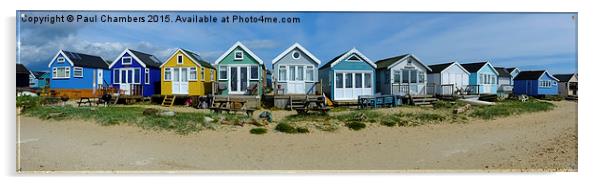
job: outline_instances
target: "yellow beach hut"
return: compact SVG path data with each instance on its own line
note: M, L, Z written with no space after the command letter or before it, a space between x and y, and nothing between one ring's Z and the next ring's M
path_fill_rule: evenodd
M199 55L191 51L185 49L179 48L161 65L161 96L201 96L213 93L212 92L212 84L216 78L215 68L207 62L201 59Z

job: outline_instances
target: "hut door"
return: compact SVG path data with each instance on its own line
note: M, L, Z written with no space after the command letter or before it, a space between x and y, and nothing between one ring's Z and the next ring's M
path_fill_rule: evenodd
M305 89L304 74L305 74L303 66L289 66L289 74L290 78L288 79L287 86L287 93L292 94L305 94Z
M173 94L188 94L188 68L173 68L174 71L173 72L174 77L172 83L172 88Z

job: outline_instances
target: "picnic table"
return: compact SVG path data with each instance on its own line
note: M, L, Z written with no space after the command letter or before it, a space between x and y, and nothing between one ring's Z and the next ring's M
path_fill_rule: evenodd
M327 106L325 101L323 97L319 97L321 98L313 99L309 99L305 100L303 107L301 107L295 108L298 114L305 114L309 112L310 111L318 111L322 113L327 113L330 109L331 108Z
M245 100L232 99L229 99L225 100L215 100L212 107L209 109L217 113L226 112L228 113L233 112L245 112L248 116L252 116L254 111L257 109L247 108L246 105L247 101Z
M87 105L91 107L93 102L94 101L90 100L90 97L89 97L81 97L79 101L76 103L78 103L78 107L81 107L81 104L89 104Z
M399 99L392 95L383 95L379 96L359 96L358 99L358 104L360 108L367 108L369 107L374 108L386 106L388 107L392 107L399 103L397 103L397 100L397 99Z

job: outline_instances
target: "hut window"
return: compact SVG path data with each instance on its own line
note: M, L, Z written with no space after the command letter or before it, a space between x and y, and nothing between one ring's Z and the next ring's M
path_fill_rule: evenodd
M212 69L210 69L210 80L213 81L214 81L214 70Z
M134 71L134 75L133 73L134 79L134 84L140 84L141 80L141 72L140 68L135 68Z
M122 57L122 64L125 65L131 65L132 63L132 58L130 57Z
M189 80L192 81L196 81L197 79L197 68L195 67L191 67L189 71Z
M119 70L115 69L113 71L114 77L113 75L114 84L120 84L120 75Z
M362 88L362 73L355 73L355 88Z
M220 66L219 69L219 78L217 79L222 80L227 80L227 68L223 66Z
M83 77L83 68L81 67L74 67L73 70L74 77Z
M418 72L418 83L424 83L424 72Z
M204 81L206 80L204 67L201 67L200 72L201 79L200 77L200 79Z
M314 81L314 67L312 66L307 66L306 71L306 77L308 81Z
M408 74L409 76L409 70L403 69L401 72L401 79L402 83L409 83L409 79Z
M351 62L358 62L361 60L355 55L352 56L347 59L347 60Z
M145 84L149 84L150 82L150 78L149 69L145 69L145 73L144 80Z
M278 76L278 80L281 81L287 81L287 72L286 67L288 66L279 66Z
M177 64L183 64L183 56L182 55L178 55L177 58Z
M393 82L396 83L400 83L401 79L401 74L399 73L402 73L398 70L394 70L393 74L394 78Z
M65 59L62 57L58 57L57 59L57 63L64 63Z
M295 79L296 70L296 66L290 66L289 69L290 73L290 77L289 79L290 81L294 81Z
M292 58L295 59L299 59L300 57L300 53L298 51L294 51L292 54Z
M243 52L241 51L235 51L234 55L234 59L237 60L243 60Z
M258 80L259 78L259 67L257 66L251 66L250 69L251 70L250 73L250 80Z
M164 81L171 81L172 77L172 73L171 68L165 68L164 71Z
M335 84L336 82L336 88L343 88L343 74L341 73L336 73L336 79Z
M417 71L415 70L410 70L410 83L417 83Z
M296 80L299 81L303 81L304 79L304 70L303 72L304 67L302 66L297 66L297 73Z
M372 79L371 78L371 74L369 73L364 73L364 88L371 88Z
M345 76L345 88L351 88L353 87L352 82L353 84L352 73L346 73Z
M68 67L56 67L54 68L53 69L53 78L69 78L70 76L70 68Z

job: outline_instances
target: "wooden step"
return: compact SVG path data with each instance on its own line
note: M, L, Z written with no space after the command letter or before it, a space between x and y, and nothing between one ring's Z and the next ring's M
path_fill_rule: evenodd
M170 95L166 95L164 98L164 99L161 105L165 107L169 107L173 106L173 105L175 101L175 96L171 95L170 97Z

